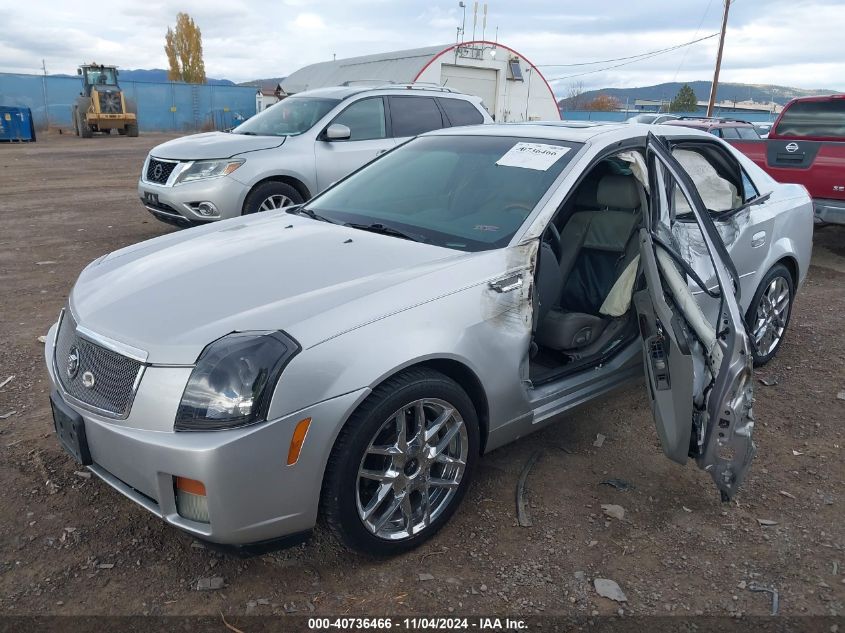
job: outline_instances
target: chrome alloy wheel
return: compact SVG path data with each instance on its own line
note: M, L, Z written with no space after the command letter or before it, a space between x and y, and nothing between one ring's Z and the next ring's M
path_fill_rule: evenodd
M290 206L294 203L292 200L286 196L281 194L275 194L266 198L261 204L257 210L261 212L279 209Z
M465 423L457 409L444 400L429 398L414 401L392 414L381 426L372 439L360 463L356 484L356 502L359 518L370 533L385 540L397 540L409 538L427 528L449 505L456 494L465 471L469 442Z
M783 335L789 316L791 305L791 299L789 285L783 277L778 276L773 279L761 296L757 307L754 325L752 330L758 356L767 356L777 347Z

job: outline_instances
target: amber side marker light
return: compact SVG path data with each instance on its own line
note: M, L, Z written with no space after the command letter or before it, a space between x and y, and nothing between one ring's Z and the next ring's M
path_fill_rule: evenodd
M311 418L305 418L298 422L294 430L289 449L287 460L287 465L294 465L298 460L311 422Z

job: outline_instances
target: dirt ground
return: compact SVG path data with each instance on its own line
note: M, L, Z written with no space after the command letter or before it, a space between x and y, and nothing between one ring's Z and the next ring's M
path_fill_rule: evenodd
M814 264L798 297L788 337L776 360L756 374L773 385L755 384L758 455L750 477L735 502L722 505L708 476L690 464L681 468L662 456L641 383L591 404L541 432L485 456L462 508L447 527L419 550L390 560L370 561L342 550L321 526L307 545L246 560L216 553L147 513L95 478L83 477L53 436L42 344L38 341L55 319L79 271L91 260L107 252L173 230L151 217L138 202L135 185L146 151L167 137L148 134L135 139L113 136L86 140L50 134L32 145L0 145L0 382L15 377L0 389L0 613L7 614L325 614L617 614L770 614L771 594L751 590L755 584L777 589L780 614L845 615L845 399L845 312L845 228L833 227L816 231ZM542 453L526 480L533 528L517 526L514 491L522 468L538 450ZM616 580L628 598L624 604L598 597L592 585L594 577ZM217 591L196 591L197 581L222 576L226 585ZM619 504L626 510L622 521L604 516L601 504ZM623 492L601 482L608 479L625 479L632 488ZM594 443L598 433L607 437L599 448Z

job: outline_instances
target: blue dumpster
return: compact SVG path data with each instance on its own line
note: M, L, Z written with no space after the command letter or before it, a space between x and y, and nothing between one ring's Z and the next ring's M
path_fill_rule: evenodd
M36 138L34 125L31 111L29 107L16 107L0 106L0 142L34 142Z

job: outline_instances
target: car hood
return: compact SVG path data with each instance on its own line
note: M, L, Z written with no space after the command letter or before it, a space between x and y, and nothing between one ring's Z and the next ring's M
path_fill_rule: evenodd
M217 132L204 133L192 135L171 140L157 146L150 152L153 157L175 160L194 160L228 158L246 153L279 147L285 142L286 137L264 136L252 136L240 134Z
M163 364L193 364L205 345L233 331L285 330L305 349L343 332L452 292L468 282L457 275L436 275L436 282L424 278L474 255L276 212L272 212L177 232L122 249L93 262L82 272L71 294L70 306L78 322L93 332L147 352L149 362Z

